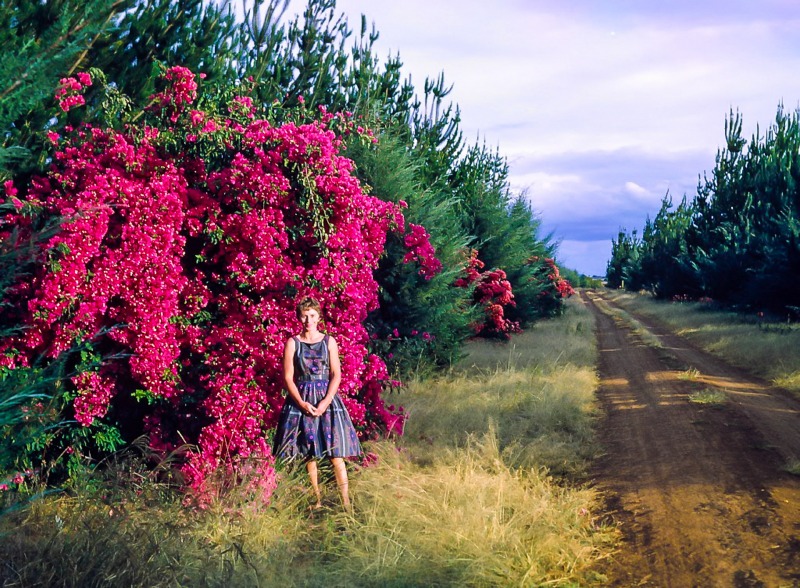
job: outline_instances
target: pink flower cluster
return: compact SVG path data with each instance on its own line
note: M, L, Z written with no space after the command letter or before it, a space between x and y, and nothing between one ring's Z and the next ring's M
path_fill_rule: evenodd
M442 270L442 264L435 254L435 249L430 242L430 235L423 226L409 223L410 233L405 236L404 243L408 251L405 255L403 261L405 263L409 263L416 260L420 265L419 274L427 280L431 279Z
M189 69L172 67L166 74L168 86L148 108L156 120L123 132L86 126L70 134L54 157L51 172L33 181L25 198L40 205L44 214L65 217L60 232L44 245L36 275L10 290L18 318L26 327L23 334L0 341L0 364L11 367L28 363L38 356L55 357L78 341L88 341L108 359L99 370L75 375L74 417L85 427L114 410L115 400L131 393L151 401L143 424L153 447L166 452L188 442L197 445L182 468L190 486L203 496L216 475L244 477L267 498L274 487L273 460L267 438L283 402L281 360L284 341L299 328L293 310L296 298L312 294L322 302L325 318L323 329L339 341L343 376L339 393L363 436L402 429L403 413L387 408L380 394L389 377L384 361L367 351L368 333L363 325L368 313L378 307L378 285L373 277L389 231L404 232L405 221L399 206L365 194L353 171L353 162L339 154L343 144L328 124L342 119L326 115L320 123L275 125L254 118L245 127L201 110L186 111L196 98L197 86ZM191 135L200 124L207 133L226 132L227 164L213 169L191 152ZM427 273L436 267L425 229L412 224L412 248ZM162 147L160 128L168 128L185 142L182 154ZM0 238L7 238L12 230L28 230L29 219L19 214L13 226L0 227ZM229 109L249 117L251 103L239 97ZM17 198L13 183L5 191Z
M115 380L107 374L101 375L97 372L87 371L73 377L71 382L75 385L78 395L74 401L74 409L76 420L84 426L90 426L95 418L104 416L107 412L110 401L115 392Z
M2 481L0 481L0 492L8 491L12 489L12 485L18 487L25 483L26 479L33 479L35 472L29 469L23 472L17 471Z
M246 96L237 96L232 101L228 108L230 115L254 119L255 117L255 107L252 99Z
M187 68L179 66L175 66L168 69L163 77L167 84L166 89L149 97L152 102L150 109L165 112L172 123L176 122L187 106L191 105L196 100L198 86L193 72Z
M575 291L570 282L562 277L559 269L553 258L543 258L541 259L537 256L533 256L527 261L528 265L543 264L539 272L539 280L543 282L544 288L539 294L539 298L550 297L557 299L564 299L573 295Z
M59 87L55 93L55 97L58 102L60 107L64 112L68 112L71 108L85 104L85 99L83 95L85 88L92 85L92 81L91 77L88 73L82 72L73 77L61 78Z
M457 287L468 287L474 284L473 302L483 308L484 314L483 321L473 325L474 332L480 336L509 338L510 334L520 332L521 328L518 322L512 321L505 317L505 307L515 305L514 297L511 284L506 278L506 273L501 269L482 272L486 264L477 257L478 251L472 249L463 275L453 283Z

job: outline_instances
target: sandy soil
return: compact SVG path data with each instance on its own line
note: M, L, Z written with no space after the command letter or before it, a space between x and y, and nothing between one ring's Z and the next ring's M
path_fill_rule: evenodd
M760 587L800 586L800 478L785 472L786 465L800 459L800 402L780 390L697 349L652 320L634 315L660 342L662 347L646 344L624 322L607 311L614 306L598 292L582 292L583 299L596 316L599 353L599 401L602 411L598 434L605 453L593 469L592 478L605 500L605 521L619 526L623 539L620 550L598 570L609 578L608 586L709 587ZM691 393L723 390L727 402L702 405L689 400Z

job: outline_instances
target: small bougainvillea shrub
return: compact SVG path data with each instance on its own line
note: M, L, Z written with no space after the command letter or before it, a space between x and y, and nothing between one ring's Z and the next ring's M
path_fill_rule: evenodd
M537 297L537 302L541 316L547 317L560 315L564 310L564 300L573 295L575 291L570 282L561 276L559 269L553 258L533 256L527 261L527 265L537 268L531 280L536 282L541 289Z
M7 369L26 366L39 357L56 358L77 343L89 348L68 384L75 425L88 430L111 423L130 434L146 432L154 449L166 453L188 443L192 447L181 467L188 485L202 497L216 477L248 479L266 500L275 485L269 439L283 401L281 363L284 340L298 329L293 307L298 297L312 295L320 299L324 312L323 330L338 339L343 375L339 393L364 438L402 426L402 413L386 407L380 393L389 380L384 360L367 351L366 315L378 305L378 286L373 277L389 231L405 232L402 208L368 195L355 177L353 161L343 156L342 134L355 132L366 141L375 141L369 132L355 127L347 116L320 111L315 120L277 124L259 114L248 97L231 89L204 99L193 72L174 66L163 75L163 89L122 128L77 127L49 133L53 148L51 171L25 185L6 184L6 198L25 203L2 220L0 239L31 228L35 217L64 217L60 231L43 244L34 274L9 290L2 322L23 325L23 331L0 342L0 363ZM405 239L409 248L408 261L418 261L422 275L433 275L441 268L423 227L413 226ZM61 82L58 97L64 110L84 104L80 92L93 81L84 73Z
M473 326L474 331L477 336L492 338L508 339L512 333L517 333L521 331L519 323L508 319L505 315L505 307L516 305L511 285L502 269L496 269L488 271L482 271L485 265L478 257L478 251L473 249L469 253L469 258L463 276L457 279L454 286L466 288L474 284L473 303L483 308L483 320Z

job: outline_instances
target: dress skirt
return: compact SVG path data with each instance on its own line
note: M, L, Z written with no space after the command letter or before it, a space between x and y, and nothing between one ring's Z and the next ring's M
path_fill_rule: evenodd
M279 458L286 459L298 457L310 458L335 457L348 457L360 455L361 449L355 428L341 399L337 394L323 415L315 417L304 414L289 396L281 411L273 445L273 455ZM297 385L302 399L317 406L327 393L328 379L298 380Z

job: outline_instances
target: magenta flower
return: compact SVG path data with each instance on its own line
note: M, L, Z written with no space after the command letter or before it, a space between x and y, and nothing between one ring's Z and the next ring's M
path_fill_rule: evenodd
M454 282L455 286L464 288L474 285L473 298L474 303L481 306L484 312L484 320L472 326L476 335L495 336L503 338L509 338L510 334L522 331L519 322L508 320L505 316L505 307L515 305L511 284L506 278L505 272L499 269L481 272L485 265L477 256L478 252L474 249L469 251L469 256L463 275Z

